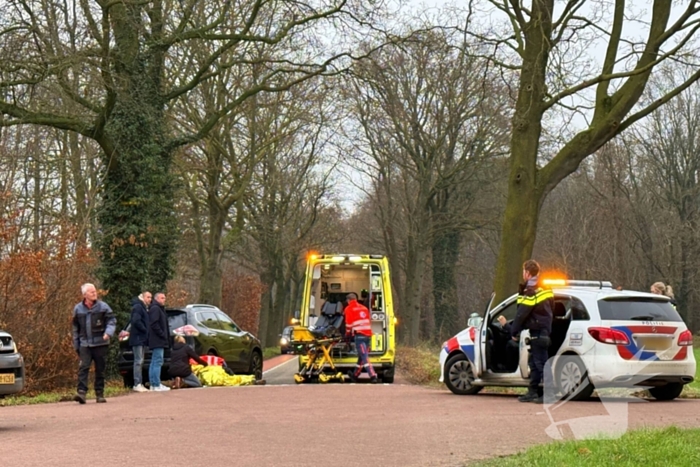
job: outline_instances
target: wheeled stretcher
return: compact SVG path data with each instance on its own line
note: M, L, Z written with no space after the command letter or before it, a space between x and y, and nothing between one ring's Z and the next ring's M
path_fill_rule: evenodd
M317 381L323 383L334 381L344 382L344 374L336 368L332 356L332 348L344 340L340 332L340 327L343 320L342 309L338 307L325 307L315 325L310 327L299 326L293 327L290 344L296 354L307 356L306 364L299 372L294 375L294 379L297 384Z

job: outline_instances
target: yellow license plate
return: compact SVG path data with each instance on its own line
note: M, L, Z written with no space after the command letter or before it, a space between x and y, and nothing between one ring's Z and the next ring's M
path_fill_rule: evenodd
M637 339L639 347L645 350L650 351L661 351L666 350L670 348L672 344L672 339L665 337L641 337Z
M12 372L11 374L0 374L0 384L15 384L15 376Z

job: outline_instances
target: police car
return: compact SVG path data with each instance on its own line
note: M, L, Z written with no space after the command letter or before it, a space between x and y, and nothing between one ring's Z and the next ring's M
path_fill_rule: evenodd
M555 297L550 352L553 382L559 393L571 401L589 398L595 387L646 387L653 397L660 400L672 400L680 395L684 385L693 381L697 369L692 349L693 337L675 308L665 296L641 292L614 290L610 282L556 279L543 281L545 285L551 287ZM477 321L444 343L440 354L441 380L453 393L463 395L478 393L485 386L528 387L529 369L528 365L529 335L527 330L521 332L519 344L508 348L509 328L517 312L516 294L494 307L488 307L483 320ZM499 322L499 316L505 317L505 326Z

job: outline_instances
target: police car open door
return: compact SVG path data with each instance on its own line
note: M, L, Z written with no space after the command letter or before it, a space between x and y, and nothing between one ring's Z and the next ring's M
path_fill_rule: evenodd
M478 333L476 333L476 338L474 342L475 348L474 362L473 363L475 367L475 376L479 377L487 370L485 349L487 340L487 333L489 318L491 314L489 312L494 301L495 295L495 291L491 295L486 307L484 314L478 329Z

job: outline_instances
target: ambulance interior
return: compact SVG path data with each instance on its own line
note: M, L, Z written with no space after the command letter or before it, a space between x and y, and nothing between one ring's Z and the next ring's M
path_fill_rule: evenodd
M334 321L334 317L338 313L343 313L346 302L346 295L352 292L358 296L358 301L369 309L373 336L370 353L381 354L386 351L387 331L387 318L385 309L381 269L379 265L366 263L362 264L351 263L339 264L318 264L314 267L310 293L307 326L312 327ZM344 353L352 353L351 349L336 346L333 354ZM340 332L345 334L345 324L343 319ZM365 290L367 296L363 301L362 294Z

